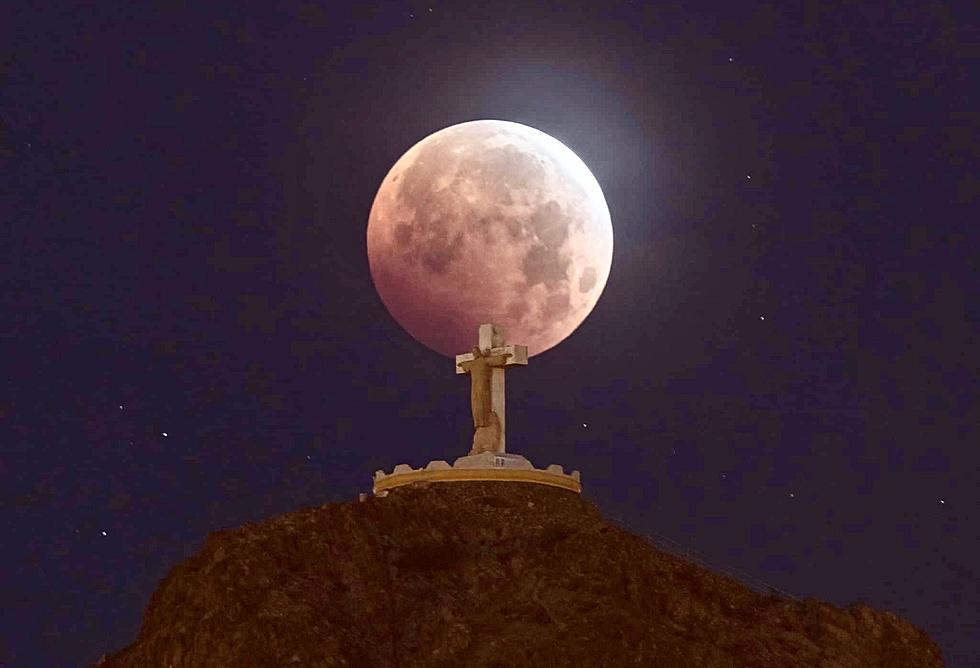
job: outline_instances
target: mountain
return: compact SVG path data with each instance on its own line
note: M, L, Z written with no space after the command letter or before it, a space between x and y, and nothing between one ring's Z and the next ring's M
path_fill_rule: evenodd
M796 600L757 593L737 582L668 553L604 520L596 507L576 494L555 488L508 482L463 482L408 486L392 490L387 497L300 510L254 524L212 534L199 553L175 567L151 598L138 639L130 646L99 661L101 668L177 668L200 666L502 667L506 666L821 667L942 667L941 651L924 632L892 614L857 604L846 609L812 599Z

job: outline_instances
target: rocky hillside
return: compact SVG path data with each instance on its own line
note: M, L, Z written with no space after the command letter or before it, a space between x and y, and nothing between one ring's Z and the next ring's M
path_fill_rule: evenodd
M174 568L151 599L138 640L131 646L102 660L99 666L137 668L205 666L501 667L505 666L822 667L942 667L940 649L924 633L890 613L859 606L843 609L814 600L794 601L755 593L736 582L654 548L646 541L607 523L594 506L568 491L516 483L440 483L396 489L386 498L306 509L210 536L201 552Z

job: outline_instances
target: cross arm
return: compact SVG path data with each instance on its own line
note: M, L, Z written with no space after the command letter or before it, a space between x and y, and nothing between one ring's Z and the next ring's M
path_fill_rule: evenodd
M487 354L490 356L505 355L509 353L511 356L505 359L503 366L527 365L528 361L527 346L510 344L508 345L491 348ZM459 364L475 359L472 353L468 353L455 356L455 364L456 374L462 374L467 372Z

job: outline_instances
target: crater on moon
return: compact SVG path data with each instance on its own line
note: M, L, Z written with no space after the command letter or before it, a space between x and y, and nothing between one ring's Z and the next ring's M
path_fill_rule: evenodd
M478 324L492 322L502 325L508 342L527 344L531 355L546 351L571 334L593 309L607 281L611 265L613 240L609 211L598 183L581 160L559 141L530 127L510 122L486 120L459 124L434 133L416 144L395 163L381 184L370 211L367 233L368 257L373 280L388 311L416 340L449 357L475 346Z

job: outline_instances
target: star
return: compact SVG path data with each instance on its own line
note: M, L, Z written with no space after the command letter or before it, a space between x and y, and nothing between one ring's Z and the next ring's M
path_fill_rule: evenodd
M122 405L120 405L118 406L119 410L123 410L124 408L124 406Z
M765 320L765 316L761 316L760 314L760 320L763 321Z
M101 530L101 534L104 536L107 536L107 532L103 530L102 532Z
M789 493L789 495L791 498L795 498L795 494L793 493Z
M162 432L162 435L165 437L169 436L168 435L168 433L166 432Z
M746 177L746 179L751 180L751 175L747 174Z
M586 423L582 423L583 428L586 428L587 426L587 424Z
M733 62L734 59L731 57L729 57L728 60L728 62Z
M941 504L945 504L945 501L942 499L939 500Z

